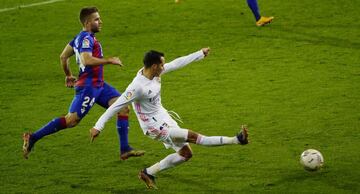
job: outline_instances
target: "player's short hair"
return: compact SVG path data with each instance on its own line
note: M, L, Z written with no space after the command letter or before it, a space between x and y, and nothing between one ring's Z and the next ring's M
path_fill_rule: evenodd
M95 7L85 7L81 9L79 18L81 23L84 24L85 24L86 21L91 14L98 12L98 9Z
M164 53L159 52L157 51L151 50L146 53L145 54L143 61L145 68L149 68L150 67L154 64L159 64L163 61L161 61L161 57L164 57Z

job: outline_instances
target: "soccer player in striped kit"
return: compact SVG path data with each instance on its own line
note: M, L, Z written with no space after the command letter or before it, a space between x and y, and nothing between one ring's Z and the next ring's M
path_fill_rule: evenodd
M232 137L222 136L206 136L191 130L179 127L176 121L172 118L167 110L161 105L161 75L185 66L192 62L200 60L209 54L210 48L203 48L203 49L183 57L178 58L166 64L164 54L156 51L150 51L145 54L144 60L144 67L139 70L136 76L127 88L125 92L114 102L98 120L95 125L90 131L92 141L97 137L104 128L106 122L114 115L124 107L131 103L144 134L152 139L162 142L166 148L171 148L176 152L167 156L160 161L149 167L144 169L139 172L139 178L144 181L147 187L152 189L156 189L155 179L155 175L159 172L178 165L187 161L192 157L192 151L189 143L207 146L216 146L234 144L238 144L243 145L248 144L248 139L247 128L243 126L241 132Z
M97 7L85 7L80 12L80 21L83 26L82 31L69 43L65 47L60 57L62 66L65 74L66 74L65 83L67 87L75 87L76 93L70 106L68 114L54 119L38 130L33 133L28 132L23 134L23 154L26 159L37 141L46 136L57 132L66 128L71 128L77 125L81 120L89 111L95 103L107 109L121 94L114 88L105 82L103 78L103 66L107 64L113 65L122 66L120 59L117 57L103 58L103 54L101 45L95 37L95 33L100 32L102 24ZM129 111L128 107L125 107L118 113L117 128L120 140L120 158L125 161L128 157L144 155L144 151L135 150L130 147L128 143L128 115ZM74 55L79 68L79 74L78 79L75 78L69 68L69 58Z

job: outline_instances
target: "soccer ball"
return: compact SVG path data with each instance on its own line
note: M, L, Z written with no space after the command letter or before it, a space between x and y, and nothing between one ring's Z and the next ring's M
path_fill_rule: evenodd
M300 157L300 162L304 169L310 171L315 171L319 169L323 166L324 160L324 159L321 153L318 151L314 149L308 149L303 152Z

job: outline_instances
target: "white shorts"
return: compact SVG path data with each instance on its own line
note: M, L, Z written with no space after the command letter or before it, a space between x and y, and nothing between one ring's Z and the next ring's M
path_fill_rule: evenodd
M158 126L148 128L146 135L152 139L160 141L164 144L167 149L170 148L174 149L177 152L182 148L187 145L190 144L186 142L188 135L188 129L183 129L178 126L176 122L170 125L164 122L161 124L156 125Z

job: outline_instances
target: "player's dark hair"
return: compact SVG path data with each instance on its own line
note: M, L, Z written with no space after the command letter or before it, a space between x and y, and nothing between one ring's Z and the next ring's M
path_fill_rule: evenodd
M161 62L161 57L164 57L164 53L162 53L157 51L151 50L146 53L145 54L143 61L145 68L149 68L150 67L154 64L160 64Z
M86 21L91 14L98 12L98 9L95 7L85 7L81 9L79 18L81 23L84 24L85 24Z

